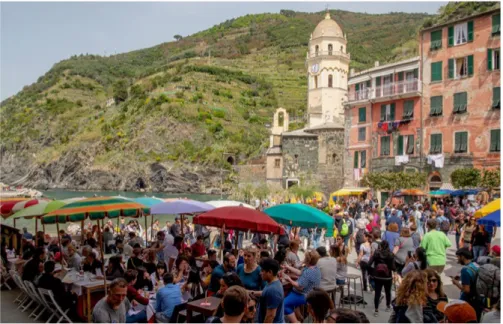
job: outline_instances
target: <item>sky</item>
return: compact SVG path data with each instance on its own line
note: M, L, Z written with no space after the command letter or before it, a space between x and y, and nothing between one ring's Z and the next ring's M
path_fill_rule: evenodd
M323 11L328 4L329 9L338 9L356 12L377 13L400 12L423 12L434 14L445 2L353 2L166 2L38 2L24 3L20 2L0 3L0 100L10 97L45 74L54 64L75 54L90 54L109 55L154 46L163 42L172 41L175 34L186 36L204 30L227 20L248 14L265 13L278 13L282 9L310 12Z

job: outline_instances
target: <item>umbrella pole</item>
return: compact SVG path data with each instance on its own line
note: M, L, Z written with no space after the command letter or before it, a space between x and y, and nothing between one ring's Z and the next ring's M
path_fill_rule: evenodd
M38 234L38 219L39 218L35 217L35 247L38 247L38 240L37 236Z
M146 249L148 246L148 242L147 231L148 233L147 226L147 215L146 215L143 213L142 213L144 217L145 229L145 245Z
M120 235L121 234L120 231L120 217L118 217L117 220L117 227L118 233L116 234Z
M238 247L238 243L239 231L236 230L235 233L235 248L237 251Z
M84 243L84 220L82 220L81 223L81 245L85 244Z
M221 231L221 242L220 251L222 259L222 264L223 262L224 254L223 252L225 240L224 242L224 236L225 224L223 224Z
M153 240L153 214L151 214L151 234L150 236L152 242Z
M16 228L16 218L14 218L13 221L13 227Z
M102 272L104 283L105 296L106 294L107 296L107 284L106 275L104 267L105 262L104 258L103 249L103 242L100 225L99 219L97 219L98 229L98 234L100 246L100 252L102 264Z
M56 223L57 231L58 243L61 255L62 257L63 252L61 246L61 242L59 232L59 222L57 218L57 215L56 218Z

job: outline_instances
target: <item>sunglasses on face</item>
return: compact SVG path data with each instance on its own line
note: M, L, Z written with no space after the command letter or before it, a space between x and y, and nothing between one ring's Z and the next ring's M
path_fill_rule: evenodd
M428 282L431 283L436 283L439 281L437 279L433 278L431 279L429 279Z
M254 312L255 310L255 306L248 306L248 311L250 312Z

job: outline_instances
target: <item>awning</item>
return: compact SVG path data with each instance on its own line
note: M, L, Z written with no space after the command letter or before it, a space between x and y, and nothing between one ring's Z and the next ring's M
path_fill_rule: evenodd
M403 189L393 195L396 196L426 196L426 195L422 190L418 189Z
M460 190L452 191L451 196L460 196L469 195L473 195L477 194L480 190L481 189L462 189Z
M448 190L452 191L456 190L451 183L443 183L441 187L440 186L440 190Z
M356 195L360 195L370 190L369 188L343 188L331 194L331 196L343 196Z

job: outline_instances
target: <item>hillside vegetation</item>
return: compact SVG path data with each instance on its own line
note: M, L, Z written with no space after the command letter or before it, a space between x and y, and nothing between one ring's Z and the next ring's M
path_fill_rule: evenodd
M305 13L283 10L278 14L248 15L228 21L188 37L149 48L107 57L95 55L76 55L60 62L34 83L0 104L1 123L2 181L11 182L23 178L21 182L27 185L78 188L102 188L101 182L112 188L133 189L141 183L159 190L166 190L166 174L161 180L151 174L159 171L160 166L168 173L177 170L198 171L228 166L223 162L224 153L232 153L241 161L261 155L267 146L268 128L276 107L285 107L297 123L293 127L302 127L306 103L306 78L305 57L310 34L325 12ZM374 61L386 63L417 55L417 30L428 15L396 13L374 15L334 10L330 13L347 35L352 67L358 70L373 66ZM199 190L205 186L214 187L214 182L202 185L205 179L200 179L200 183L186 190ZM127 174L111 181L106 173ZM106 105L109 98L115 98L115 105ZM191 178L181 171L180 179Z

